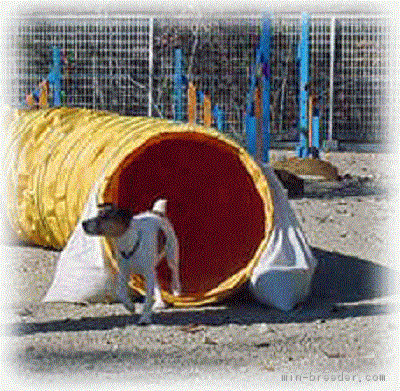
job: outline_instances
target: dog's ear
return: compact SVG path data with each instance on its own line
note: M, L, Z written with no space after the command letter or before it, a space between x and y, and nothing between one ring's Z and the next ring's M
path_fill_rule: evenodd
M101 215L111 217L118 217L128 221L130 220L132 216L132 212L126 209L119 208L118 206L112 203L103 203L97 205L99 211L99 215Z
M98 210L99 209L103 209L106 208L115 207L113 203L105 202L107 203L102 203L97 205Z
M117 216L119 216L129 221L130 220L132 216L132 212L128 211L130 210L122 209L118 209L117 212Z

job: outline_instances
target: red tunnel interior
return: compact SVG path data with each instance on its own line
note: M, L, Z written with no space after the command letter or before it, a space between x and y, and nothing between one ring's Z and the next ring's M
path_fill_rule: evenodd
M149 140L126 158L114 175L110 185L113 202L136 213L151 209L154 201L161 197L167 199L167 214L173 225L179 241L180 259L180 270L183 294L191 294L207 292L246 266L253 257L265 234L264 213L263 202L250 176L233 147L222 141L200 133L178 132L162 134ZM164 290L169 288L170 272L164 260L158 268L160 282Z

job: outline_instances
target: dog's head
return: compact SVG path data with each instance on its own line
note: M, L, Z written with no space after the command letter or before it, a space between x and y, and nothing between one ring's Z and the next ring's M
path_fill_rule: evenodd
M129 211L119 208L116 205L109 203L98 205L98 214L96 217L83 221L82 225L85 232L90 235L101 236L106 236L117 237L123 235L128 228L130 223L131 215Z

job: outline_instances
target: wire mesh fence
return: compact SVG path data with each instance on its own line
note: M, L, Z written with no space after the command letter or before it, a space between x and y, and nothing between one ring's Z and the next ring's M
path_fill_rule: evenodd
M374 142L386 138L383 117L386 104L388 61L388 48L387 25L384 19L353 18L343 17L337 20L335 66L335 85L333 121L335 125L335 132L336 138L355 142L359 141Z
M154 68L155 72L154 91L156 114L172 118L174 110L174 90L173 86L174 68L174 51L178 48L182 49L185 79L183 85L185 91L189 82L195 84L198 95L207 94L211 98L212 106L216 105L225 112L225 132L244 143L243 119L248 81L248 68L255 58L255 47L259 34L259 20L250 18L215 19L187 18L179 19L162 19L155 22ZM201 116L202 105L199 97L197 108L199 122L202 122ZM183 94L184 107L187 103L187 95Z
M244 118L249 80L249 69L255 60L255 52L259 41L262 18L258 16L186 17L151 16L115 16L23 18L14 21L9 34L10 52L8 77L10 82L10 101L13 106L23 106L26 94L34 89L48 75L52 61L51 48L56 45L62 52L63 104L112 111L132 115L148 115L173 119L176 111L176 49L181 49L184 79L182 83L183 108L187 104L186 91L188 82L195 83L201 103L201 93L210 95L212 104L224 110L226 123L224 131L241 143L246 144ZM382 110L385 106L388 47L388 28L386 19L377 17L337 16L311 16L310 43L310 75L309 92L316 100L319 111L322 137L348 142L380 142L386 139L386 131L383 125ZM301 15L279 15L272 18L270 131L272 142L298 141L298 78L299 68L298 45L300 38ZM202 106L199 102L197 109L200 123Z
M65 96L63 104L121 112L125 114L147 115L149 79L149 54L150 26L148 18L125 17L127 18L68 18L58 19L54 18L19 20L15 39L17 46L14 50L16 69L14 95L12 101L17 104L48 75L52 60L51 47L56 46L61 47L63 58L63 85Z
M297 125L299 114L299 101L298 97L299 87L298 47L300 39L300 16L290 16L275 19L272 28L273 33L272 37L271 60L271 103L270 111L271 117L270 128L272 140L281 141L290 141L298 137Z

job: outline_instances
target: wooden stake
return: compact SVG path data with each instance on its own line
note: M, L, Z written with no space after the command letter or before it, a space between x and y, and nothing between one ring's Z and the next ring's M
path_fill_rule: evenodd
M49 88L48 81L44 80L39 86L41 89L40 95L39 98L39 108L48 108L48 92Z
M188 94L188 120L189 124L195 124L196 120L196 107L197 103L196 94L196 88L191 81L190 83L189 81Z
M211 111L211 100L207 93L204 97L203 109L204 121L204 125L207 127L211 127L212 118Z
M309 148L311 148L312 144L312 130L313 132L312 125L313 110L314 102L314 96L310 95L312 96L309 96L308 119L308 134L309 144L308 142Z
M258 86L255 91L255 106L256 128L256 160L259 162L263 161L262 160L263 148L263 136L262 117L262 92L260 87Z

